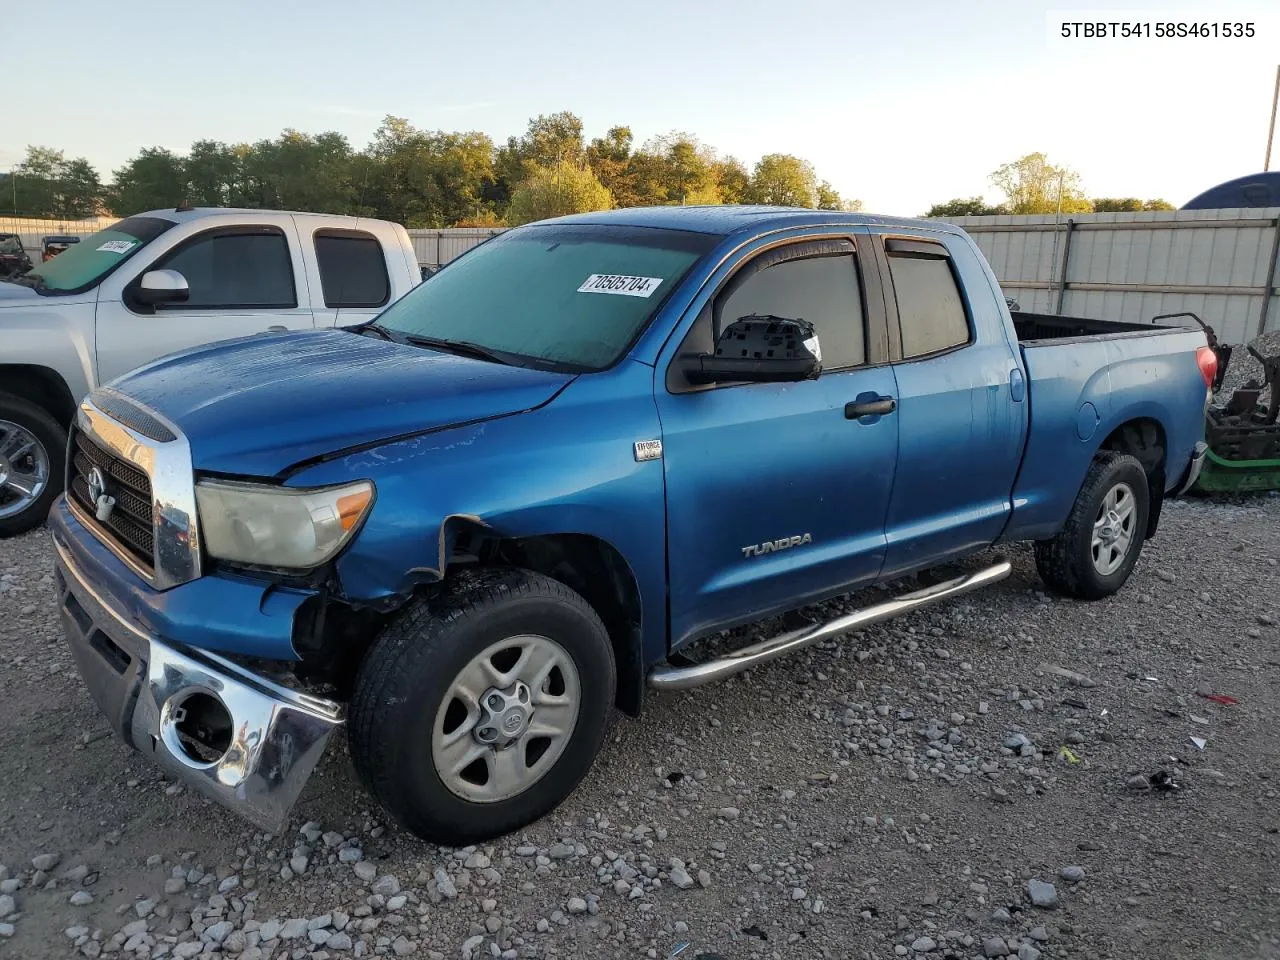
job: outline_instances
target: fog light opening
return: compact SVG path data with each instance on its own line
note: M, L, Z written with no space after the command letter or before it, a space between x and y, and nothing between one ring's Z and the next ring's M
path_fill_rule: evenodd
M186 757L195 763L204 764L216 763L224 757L231 745L233 728L231 716L220 700L208 693L197 691L183 696L176 702L171 704L168 713L178 747Z

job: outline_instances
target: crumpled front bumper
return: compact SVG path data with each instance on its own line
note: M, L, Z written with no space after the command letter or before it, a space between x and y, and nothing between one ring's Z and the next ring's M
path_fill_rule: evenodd
M339 704L281 686L218 655L151 636L105 600L84 576L70 550L55 536L56 562L55 577L61 622L81 674L93 698L121 737L174 776L264 829L281 833L289 812L324 751L334 730L343 722L343 708ZM228 743L218 742L215 749L194 750L180 735L187 709L198 701L208 709L210 698L225 711L230 723Z

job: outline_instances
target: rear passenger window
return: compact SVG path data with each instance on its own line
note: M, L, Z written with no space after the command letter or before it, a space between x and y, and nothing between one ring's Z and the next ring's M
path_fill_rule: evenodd
M890 253L888 261L900 319L903 357L907 359L925 356L970 343L970 331L965 308L948 259L943 257L896 255Z
M385 304L390 296L390 283L383 251L377 239L370 234L353 231L326 231L316 233L314 240L325 306L331 308L379 307Z
M747 315L769 315L806 320L814 324L820 343L824 369L831 370L860 365L866 362L863 314L854 255L838 255L784 261L753 274L725 298L720 307L721 328Z

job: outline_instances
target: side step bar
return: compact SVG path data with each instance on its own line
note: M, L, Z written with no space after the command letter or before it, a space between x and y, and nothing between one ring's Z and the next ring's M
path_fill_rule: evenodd
M730 676L804 648L833 636L866 627L987 586L1006 578L1011 573L1011 563L1003 561L991 566L851 613L826 623L801 628L740 649L709 662L685 666L664 665L654 668L647 681L652 688L662 690L680 690L692 688Z

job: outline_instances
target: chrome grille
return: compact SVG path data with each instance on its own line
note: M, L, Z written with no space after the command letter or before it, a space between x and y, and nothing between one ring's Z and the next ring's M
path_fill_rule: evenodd
M74 499L95 525L149 571L154 567L154 531L151 482L145 472L100 446L77 428L73 433L69 488ZM96 508L89 493L88 476L93 467L98 467L112 481L110 493L117 503L105 523L96 519Z

